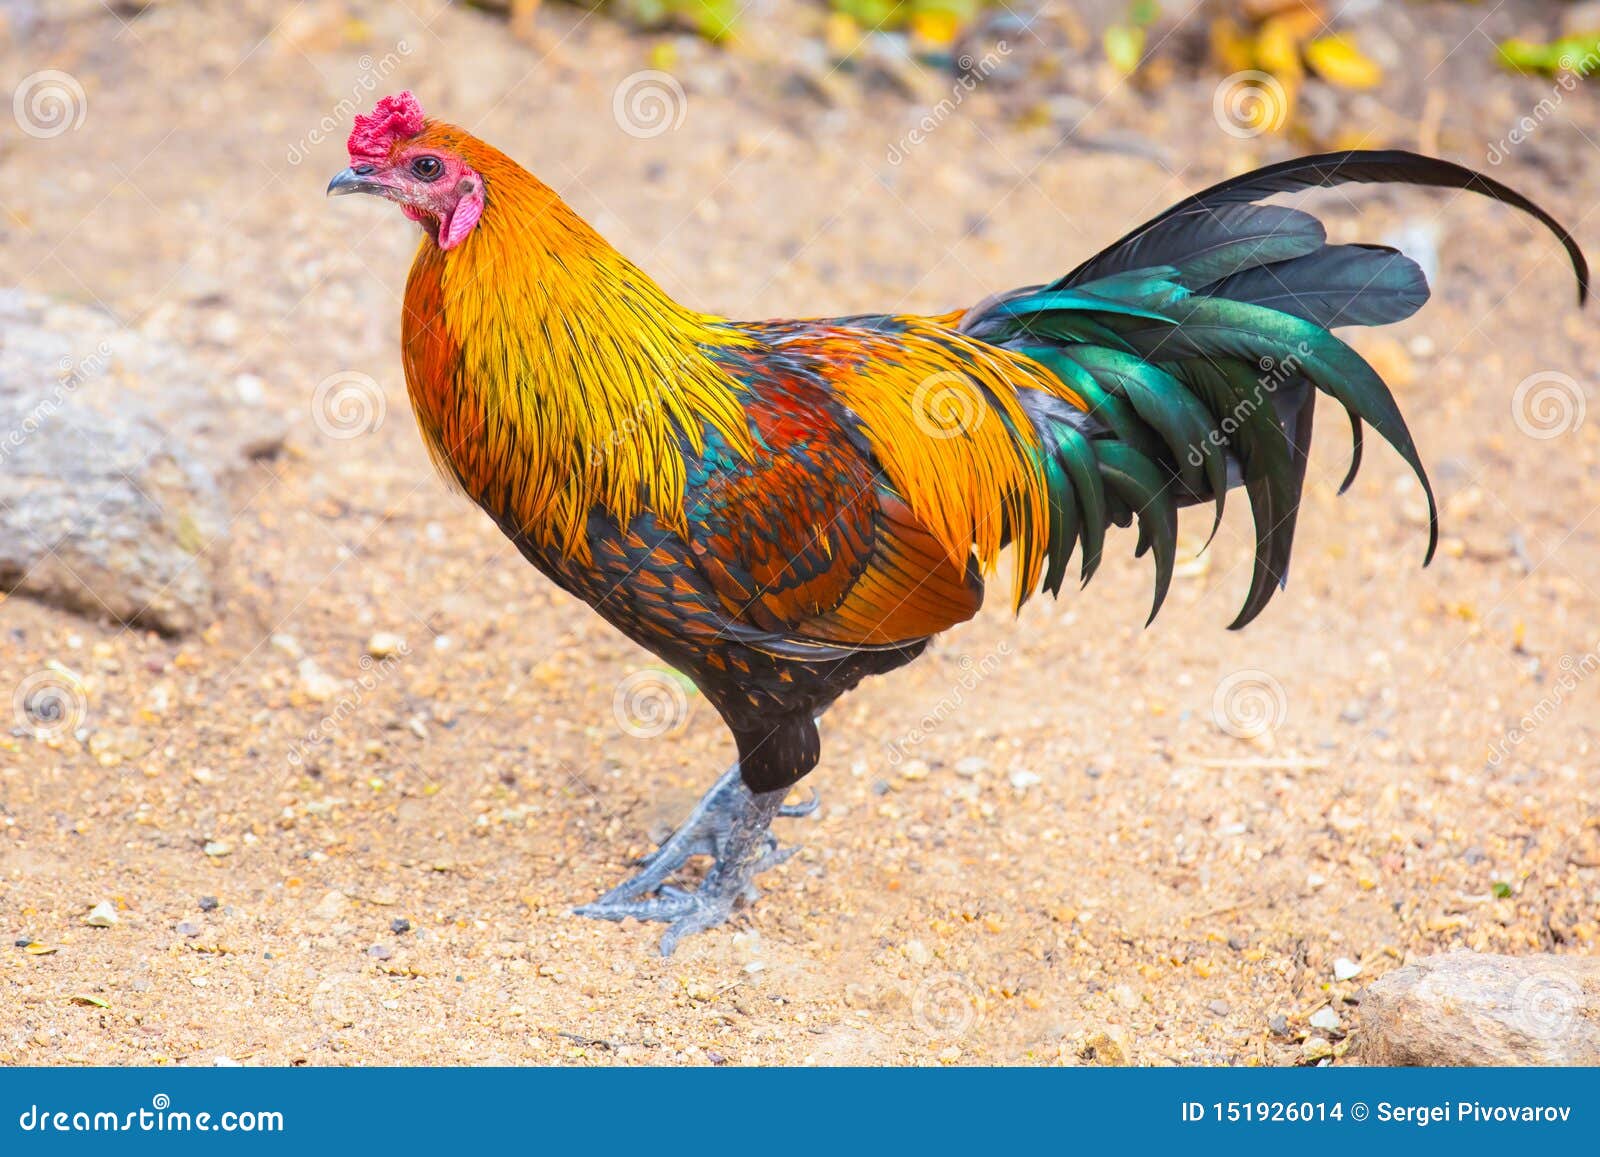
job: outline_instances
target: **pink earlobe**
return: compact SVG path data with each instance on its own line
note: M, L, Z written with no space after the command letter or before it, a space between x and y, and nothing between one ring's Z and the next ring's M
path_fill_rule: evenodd
M446 219L441 222L438 243L441 249L448 251L464 241L478 221L484 208L484 195L481 178L474 176L467 178L472 184L472 189L461 196Z

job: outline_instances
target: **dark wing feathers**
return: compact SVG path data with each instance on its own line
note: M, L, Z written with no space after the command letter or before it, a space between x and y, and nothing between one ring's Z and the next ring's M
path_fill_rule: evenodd
M1187 213L1165 217L1093 258L1049 288L1059 290L1131 271L1166 265L1175 269L1174 281L1195 288L1244 268L1292 259L1318 251L1327 239L1322 223L1310 214L1278 205L1232 204L1215 208L1199 207Z
M1400 252L1389 247L1366 245L1334 245L1287 261L1245 269L1222 278L1198 290L1205 295L1249 303L1292 315L1327 329L1348 325L1379 326L1405 320L1429 300L1429 286L1420 268Z
M1185 199L1053 283L993 297L960 318L961 331L1033 357L1084 400L1084 414L1039 391L1023 391L1024 408L1040 433L1050 521L1043 589L1058 593L1072 551L1081 547L1084 582L1099 566L1107 525L1139 522L1138 553L1154 553L1157 610L1168 588L1174 563L1177 507L1209 501L1220 520L1227 488L1242 485L1252 509L1257 543L1251 586L1233 627L1253 620L1286 581L1318 391L1342 404L1352 423L1352 460L1346 488L1360 467L1364 425L1372 425L1412 468L1426 492L1430 510L1429 560L1437 544L1438 526L1431 486L1399 406L1377 372L1329 330L1342 325L1384 325L1410 316L1428 300L1428 286L1419 266L1394 249L1369 245L1328 245L1322 224L1303 210L1253 203L1272 194L1349 182L1392 182L1475 191L1529 213L1556 234L1572 260L1582 302L1588 294L1588 265L1572 236L1543 209L1500 183L1459 165L1399 151L1333 153L1287 161L1229 180Z
M1559 240L1569 256L1578 280L1580 306L1586 301L1589 285L1589 267L1575 239L1551 214L1515 190L1462 165L1401 150L1351 150L1295 158L1228 179L1184 199L1132 231L1061 279L1057 286L1077 284L1105 256L1137 243L1144 234L1158 230L1172 218L1203 216L1229 205L1252 202L1280 193L1352 183L1392 183L1472 191L1521 210L1545 225Z

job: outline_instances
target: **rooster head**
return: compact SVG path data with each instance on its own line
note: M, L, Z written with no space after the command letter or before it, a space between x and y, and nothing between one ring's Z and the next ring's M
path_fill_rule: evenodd
M382 98L371 114L357 115L346 145L351 165L335 176L327 187L328 196L366 192L396 202L410 219L418 221L443 250L450 250L466 239L477 223L485 205L484 179L442 140L430 140L429 126L415 97L408 91Z

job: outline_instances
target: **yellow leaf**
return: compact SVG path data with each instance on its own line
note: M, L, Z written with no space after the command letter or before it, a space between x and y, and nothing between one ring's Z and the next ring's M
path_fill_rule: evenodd
M1304 51L1306 62L1316 75L1332 84L1349 89L1370 89L1382 80L1382 71L1379 65L1361 53L1350 39L1341 34L1317 38L1307 44Z
M846 13L834 11L828 14L825 24L824 40L830 55L836 59L845 59L855 54L862 44L862 38L856 21Z
M1294 21L1286 17L1275 17L1264 22L1257 37L1256 52L1260 67L1285 81L1297 80L1303 74L1299 45L1301 37Z
M1108 60L1120 75L1129 76L1135 71L1144 52L1146 33L1143 28L1124 25L1114 25L1107 29L1104 36L1104 49Z
M653 44L648 55L651 67L661 71L672 71L677 68L678 60L677 46L671 41L663 40Z
M917 11L912 15L910 24L912 36L921 44L933 48L944 48L953 43L961 29L961 20L954 11Z
M1217 63L1230 74L1251 70L1256 67L1255 41L1235 22L1227 17L1214 20L1210 27L1210 45L1212 54Z

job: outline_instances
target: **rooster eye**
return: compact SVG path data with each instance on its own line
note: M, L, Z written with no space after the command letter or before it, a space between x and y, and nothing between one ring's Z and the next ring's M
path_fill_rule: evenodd
M443 170L443 166L438 158L431 156L422 156L415 159L410 166L413 173L422 180L431 182L439 177Z

